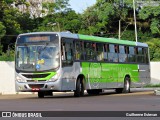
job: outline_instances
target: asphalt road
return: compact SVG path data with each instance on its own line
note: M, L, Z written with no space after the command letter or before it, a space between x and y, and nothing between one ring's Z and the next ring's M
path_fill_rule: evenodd
M113 91L109 91L96 96L90 96L86 94L85 95L84 97L77 98L73 97L73 93L55 93L53 97L46 97L41 99L37 97L37 94L32 94L28 95L24 94L18 95L0 95L0 111L51 111L160 111L160 96L158 96L154 95L154 91L142 91L144 92L135 91L131 93L127 94L117 94Z

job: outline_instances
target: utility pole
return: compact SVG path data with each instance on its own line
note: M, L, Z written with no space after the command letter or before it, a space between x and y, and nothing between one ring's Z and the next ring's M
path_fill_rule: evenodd
M119 21L119 41L121 38L121 18Z
M118 36L120 41L121 37L121 12L120 14L119 27L119 35ZM124 5L124 1L122 0L120 0L119 6L120 10L123 10Z
M136 18L135 5L135 0L133 0L133 5L134 17L135 30L135 38L136 42L138 42L137 37L137 31Z

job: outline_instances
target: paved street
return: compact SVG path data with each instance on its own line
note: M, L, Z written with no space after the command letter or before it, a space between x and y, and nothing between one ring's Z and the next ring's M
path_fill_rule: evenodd
M38 99L37 94L32 94L28 95L24 94L18 95L0 95L0 111L51 111L159 111L160 109L160 96L157 96L153 94L155 92L151 91L143 91L145 92L139 91L135 91L131 93L127 94L115 94L115 92L111 91L109 91L96 96L90 96L86 94L84 97L77 98L73 97L73 93L55 93L53 97L47 97L42 99Z

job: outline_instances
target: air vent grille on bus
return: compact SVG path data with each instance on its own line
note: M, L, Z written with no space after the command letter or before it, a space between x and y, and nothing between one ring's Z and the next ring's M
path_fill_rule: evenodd
M36 80L39 82L46 82L48 80ZM27 82L35 82L35 80L27 80Z
M22 74L24 77L29 78L44 78L50 75L51 74L46 73L48 74Z

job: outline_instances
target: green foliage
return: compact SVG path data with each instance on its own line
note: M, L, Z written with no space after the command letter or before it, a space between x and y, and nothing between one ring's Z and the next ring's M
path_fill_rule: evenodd
M0 61L14 61L14 50L10 50L12 51L7 51L7 53L2 52L2 55L0 57Z
M3 52L2 48L3 50L3 46L1 44L0 46L0 61L14 61L14 59L15 51L12 47L11 50L7 50L7 52L5 52L7 53Z
M143 8L139 13L140 20L141 19L147 21L149 21L151 31L153 35L156 34L158 34L160 37L160 11L159 13L160 9L160 6L147 6Z
M153 20L152 18L151 26L150 27L153 34L158 34L156 33L160 34L160 20L155 18Z
M6 32L6 27L2 24L4 23L0 22L0 39L4 36ZM1 42L1 41L0 40L0 42Z
M23 0L0 0L0 38L1 42L0 47L0 60L13 60L14 53L11 51L10 57L8 57L7 50L8 44L15 42L16 36L20 33L32 32L49 31L69 31L73 33L92 35L106 37L111 37L118 38L119 30L119 20L121 20L121 39L135 41L134 23L133 14L133 0L97 0L95 4L87 8L82 14L78 14L73 10L69 7L68 0L57 0L56 2L52 3L47 2L43 2L43 10L38 12L42 12L44 16L40 17L31 16L31 13L26 11L25 13L21 13L18 9L12 6L11 4L15 3L15 6L22 5L26 5L27 8L32 5L32 4ZM160 60L160 38L160 6L146 6L137 11L136 10L137 19L138 41L141 42L145 42L149 43L151 60L156 61Z
M160 84L149 84L143 87L148 88L158 87L159 89L160 85Z
M153 61L159 61L160 59L160 39L158 38L154 38L147 42L148 46L149 44L150 54L150 60Z

